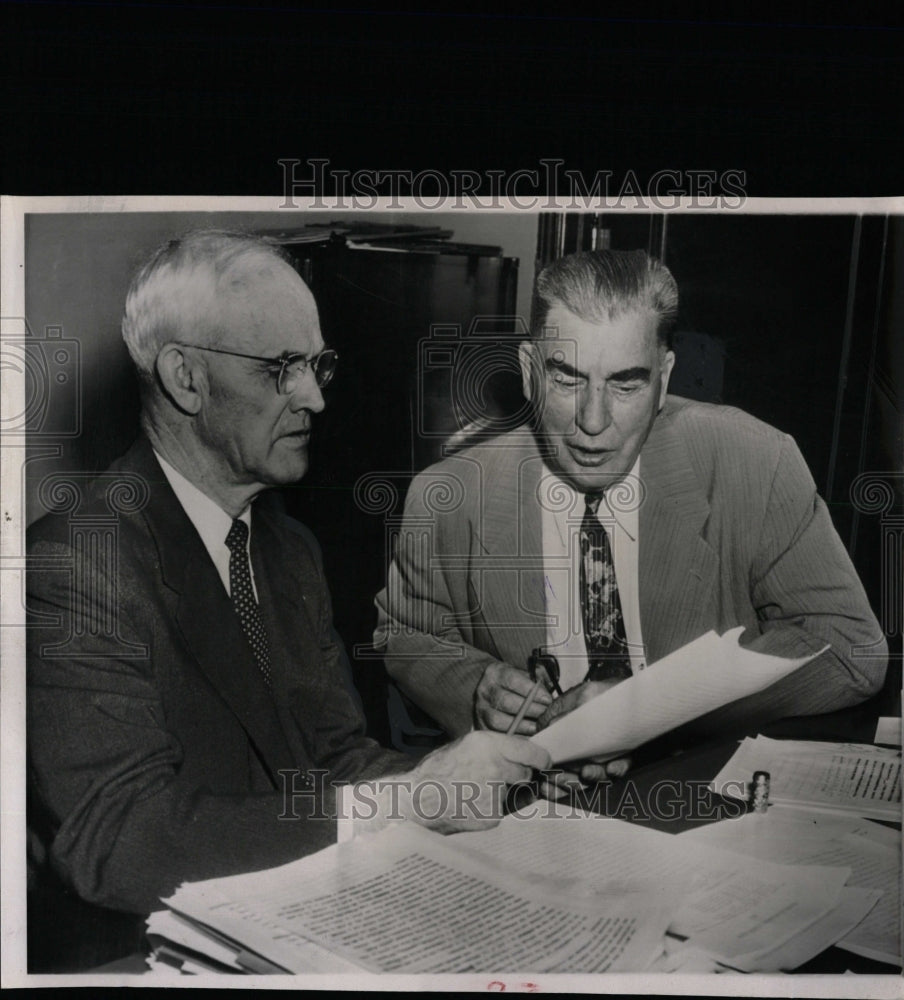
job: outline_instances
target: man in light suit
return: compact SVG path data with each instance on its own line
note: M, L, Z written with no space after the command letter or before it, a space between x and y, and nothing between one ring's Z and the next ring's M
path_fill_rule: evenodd
M44 497L56 510L29 531L28 767L34 802L29 824L43 839L49 865L83 900L120 910L147 914L180 883L282 864L335 842L340 813L356 832L355 803L379 825L393 813L442 831L483 827L499 820L499 788L526 778L549 757L522 738L476 733L427 757L402 778L412 761L369 740L332 623L328 593L314 540L304 527L253 502L267 488L294 483L305 474L313 424L337 358L323 343L314 299L300 277L274 247L253 237L204 231L164 245L134 279L127 300L122 332L142 382L142 435L130 452L74 499L76 484L58 483ZM469 785L475 808L457 809L454 782ZM398 779L357 797L362 780L390 774ZM420 782L430 782L432 799L414 794Z
M408 493L404 522L385 588L377 597L380 619L375 638L400 689L455 736L476 728L507 731L532 684L524 666L533 649L546 645L561 663L564 696L554 700L542 691L516 731L526 734L707 631L744 626L743 644L765 653L798 658L830 645L831 649L771 688L701 720L701 728L748 727L786 716L827 712L862 701L882 687L887 647L859 581L793 439L740 411L666 395L674 359L668 340L677 314L678 292L670 272L643 251L576 253L551 264L537 277L530 340L519 346L525 396L533 403L534 423L451 456L416 477ZM583 587L588 572L618 592L606 618L619 626L606 639L621 658L620 672L594 676L594 657L588 657ZM580 562L586 496L599 504L592 518L606 531L612 569ZM603 767L588 762L581 772L586 781L603 777ZM624 772L622 761L608 773Z

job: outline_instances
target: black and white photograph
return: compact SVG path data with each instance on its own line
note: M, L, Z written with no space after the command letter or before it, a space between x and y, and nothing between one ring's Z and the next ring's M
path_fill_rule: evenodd
M716 87L698 106L728 137L722 155L657 154L643 128L656 70L682 79L681 102L707 66L729 64L711 22L565 18L529 19L347 14L346 32L304 36L314 66L336 58L335 76L317 76L321 106L292 94L286 61L263 73L261 38L283 56L317 20L296 9L280 44L268 19L228 57L203 8L154 7L152 41L166 44L154 75L141 36L80 4L59 5L56 32L42 36L21 4L22 37L62 51L61 24L103 60L119 38L136 57L135 74L83 118L85 92L62 95L63 63L13 96L16 120L31 106L33 178L15 166L2 184L2 852L4 985L899 997L902 969L901 724L904 534L904 202L881 167L871 188L852 159L836 178L798 170L787 191L738 138L770 130L752 115L741 125ZM387 58L414 69L440 53L482 69L503 37L509 84L555 67L559 85L526 96L497 122L505 152L472 142L491 105L432 68L419 87L387 93ZM858 24L842 56L841 24L789 25L757 64L792 65L809 81L817 63L888 74L891 28ZM599 44L623 85L635 73L649 87L608 111L597 153L579 117L602 104L582 31ZM892 148L878 107L857 117L828 101L830 129L812 129L816 164L831 139L879 126L875 150ZM94 150L66 179L50 170L47 123L58 96L62 152L81 128ZM167 147L117 184L96 140L105 120L117 155L164 136ZM186 163L220 122L235 124L234 174ZM182 93L166 66L193 53L192 117L155 108L141 94ZM253 71L226 99L202 66ZM337 123L353 127L370 109L377 142L361 149ZM303 112L288 141L262 132L293 105ZM553 128L538 153L522 142L529 114ZM808 94L769 136L805 130ZM429 96L436 109L419 150L410 128ZM342 73L367 58L381 91ZM678 54L658 46L671 30L686 43ZM450 128L461 129L461 156L449 157ZM571 51L579 72L564 86Z
M804 212L398 212L44 211L23 212L24 316L4 321L4 374L19 376L18 412L4 412L5 460L15 455L25 534L16 589L26 634L27 953L30 973L447 975L480 973L607 976L857 971L878 976L900 971L900 684L899 551L895 341L888 335L902 309L894 268L904 229L895 213Z

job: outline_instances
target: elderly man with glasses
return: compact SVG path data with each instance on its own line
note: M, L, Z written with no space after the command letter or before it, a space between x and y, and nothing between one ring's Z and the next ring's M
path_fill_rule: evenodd
M393 813L445 832L493 824L500 815L500 790L548 764L547 754L520 737L477 732L430 755L409 772L411 760L370 741L331 618L329 599L314 540L303 526L252 503L265 489L297 482L306 473L311 428L339 359L323 342L314 298L300 277L274 246L253 237L201 231L163 246L135 277L126 302L122 333L142 382L142 435L130 451L95 481L77 517L109 520L110 491L125 492L112 545L74 545L71 517L51 513L30 530L28 732L30 785L34 803L29 819L55 873L85 900L132 913L148 913L181 882L278 865L333 843L343 816L350 830L374 813L377 827ZM363 781L395 775L358 798Z

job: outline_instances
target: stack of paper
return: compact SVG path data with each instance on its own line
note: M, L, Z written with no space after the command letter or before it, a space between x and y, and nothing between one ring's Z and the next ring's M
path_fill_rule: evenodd
M549 751L554 763L628 751L676 727L736 700L759 692L818 656L829 647L805 657L790 659L757 653L737 644L743 628L737 627L720 636L710 631L572 711L533 736L532 740Z
M834 857L789 865L768 858L755 861L729 850L543 802L508 817L493 830L444 838L411 824L399 824L273 870L182 886L168 902L171 914L152 918L148 931L158 943L158 962L180 955L186 972L218 967L226 971L449 973L488 972L587 973L702 968L767 971L792 968L828 947L862 920L879 895L876 890L845 888L853 867Z
M566 882L575 880L571 891L602 899L629 888L635 891L658 885L670 895L683 883L682 895L669 923L669 938L662 942L664 952L650 968L654 971L691 970L709 965L743 971L775 971L792 969L827 949L865 917L880 895L875 891L853 892L844 886L852 868L837 861L790 865L767 859L755 863L730 848L729 840L716 846L614 820L588 816L581 818L567 806L553 812L535 805L504 820L495 830L459 836L469 849L517 863L526 872L540 868ZM734 825L724 821L714 826L724 829ZM532 809L532 819L523 818Z
M753 773L758 770L770 772L770 801L791 806L894 821L901 821L901 752L867 745L802 741L773 740L759 735L754 739L746 739L711 784L713 790L728 797L746 798Z
M752 814L739 819L720 822L682 833L678 839L705 848L724 849L766 863L843 866L851 871L836 918L851 923L850 928L839 935L836 946L874 960L900 965L902 960L901 939L901 832L870 821L778 808L765 815ZM878 894L878 901L857 921L858 899L863 902Z
M222 961L222 944L241 956L239 963L244 969L277 969L295 973L354 971L409 973L445 973L518 971L588 973L643 970L660 953L663 936L678 900L658 886L639 892L631 888L607 898L588 897L537 871L521 872L498 860L452 846L455 838L445 838L412 824L398 824L273 870L182 886L166 903L183 921L215 940Z

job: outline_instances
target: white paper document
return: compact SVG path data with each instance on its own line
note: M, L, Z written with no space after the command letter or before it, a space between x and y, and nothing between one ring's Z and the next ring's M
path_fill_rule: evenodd
M549 751L554 763L630 750L676 727L738 699L757 693L818 656L829 647L806 657L791 659L762 654L740 646L737 641L744 628L736 627L720 637L712 630L580 706L530 738Z
M146 923L146 931L150 938L153 947L155 937L162 939L184 950L186 954L196 952L239 973L243 971L237 960L237 949L216 941L189 922L169 910L151 912Z
M846 886L879 896L858 921L838 935L837 946L875 960L900 965L902 960L901 939L901 833L865 820L779 808L771 808L765 816L752 814L740 819L713 824L680 834L678 839L695 842L702 847L731 850L752 859L790 864L844 866L852 871Z
M658 952L675 901L661 892L625 893L607 899L580 897L539 872L525 878L503 863L453 848L447 839L411 824L402 824L330 849L277 869L181 887L167 905L182 915L214 929L290 972L306 973L305 952L311 942L336 956L334 971L441 973L525 971L583 973L644 970Z
M718 793L734 798L750 783L753 771L762 770L770 773L770 801L796 807L828 810L877 819L901 821L901 752L865 745L773 740L759 735L755 740L747 738L709 786Z
M812 924L772 950L761 952L756 958L756 970L793 970L815 957L833 944L838 945L839 940L859 925L875 907L881 895L878 891L845 886L840 892L835 907L829 911Z
M659 886L662 893L676 899L668 932L687 939L687 946L720 959L726 965L745 971L771 971L794 966L771 963L792 962L795 954L778 949L834 911L851 868L840 866L796 866L767 862L755 864L733 852L617 820L585 815L570 807L535 804L507 818L493 830L459 835L454 839L470 851L485 853L488 858L502 858L528 873L538 871L557 877L570 893L603 899L620 892L642 892ZM834 926L811 935L798 965L833 944ZM837 934L852 926L850 920Z

